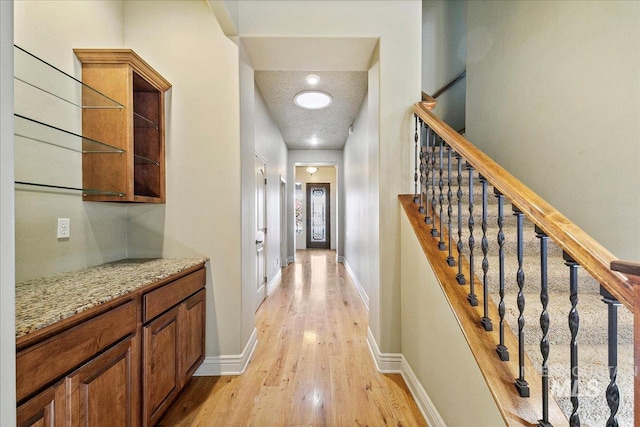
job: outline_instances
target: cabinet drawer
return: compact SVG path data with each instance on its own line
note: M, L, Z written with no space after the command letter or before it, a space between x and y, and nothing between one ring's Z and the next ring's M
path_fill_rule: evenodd
M136 332L136 301L130 301L58 334L40 343L19 352L16 358L17 398L18 402L45 385L66 374L71 370L127 335Z
M205 286L206 280L205 269L203 268L186 276L154 290L148 293L143 296L143 322L148 322L170 308L176 305Z

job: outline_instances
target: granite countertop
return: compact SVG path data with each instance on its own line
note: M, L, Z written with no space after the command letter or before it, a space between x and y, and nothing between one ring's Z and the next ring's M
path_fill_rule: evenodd
M178 259L127 259L69 272L26 281L16 284L16 338L45 327L101 304L156 282L206 261L206 258L180 258Z

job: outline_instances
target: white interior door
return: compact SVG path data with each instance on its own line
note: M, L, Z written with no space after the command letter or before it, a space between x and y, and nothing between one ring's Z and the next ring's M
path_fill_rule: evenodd
M266 176L266 163L256 155L255 164L256 194L256 236L255 240L256 250L256 281L257 287L256 310L265 298L267 289L266 256Z

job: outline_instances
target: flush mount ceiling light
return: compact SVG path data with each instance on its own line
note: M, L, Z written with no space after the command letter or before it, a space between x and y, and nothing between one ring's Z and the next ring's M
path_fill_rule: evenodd
M310 166L306 168L306 171L311 175L312 175L317 172L318 168L314 166Z
M305 79L307 83L313 85L317 84L320 80L320 78L318 75L314 74L308 74Z
M294 102L300 107L306 109L313 110L317 110L325 108L329 106L332 102L332 97L328 94L324 92L318 91L304 91L297 94L294 98Z

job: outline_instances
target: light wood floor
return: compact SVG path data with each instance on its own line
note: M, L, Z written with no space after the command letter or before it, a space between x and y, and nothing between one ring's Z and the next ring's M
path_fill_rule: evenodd
M400 375L382 375L376 371L366 341L368 318L366 309L343 266L335 261L335 250L310 250L297 252L297 261L284 269L281 283L257 311L258 345L245 373L239 376L209 377L194 377L160 422L159 426L388 426L427 426Z

